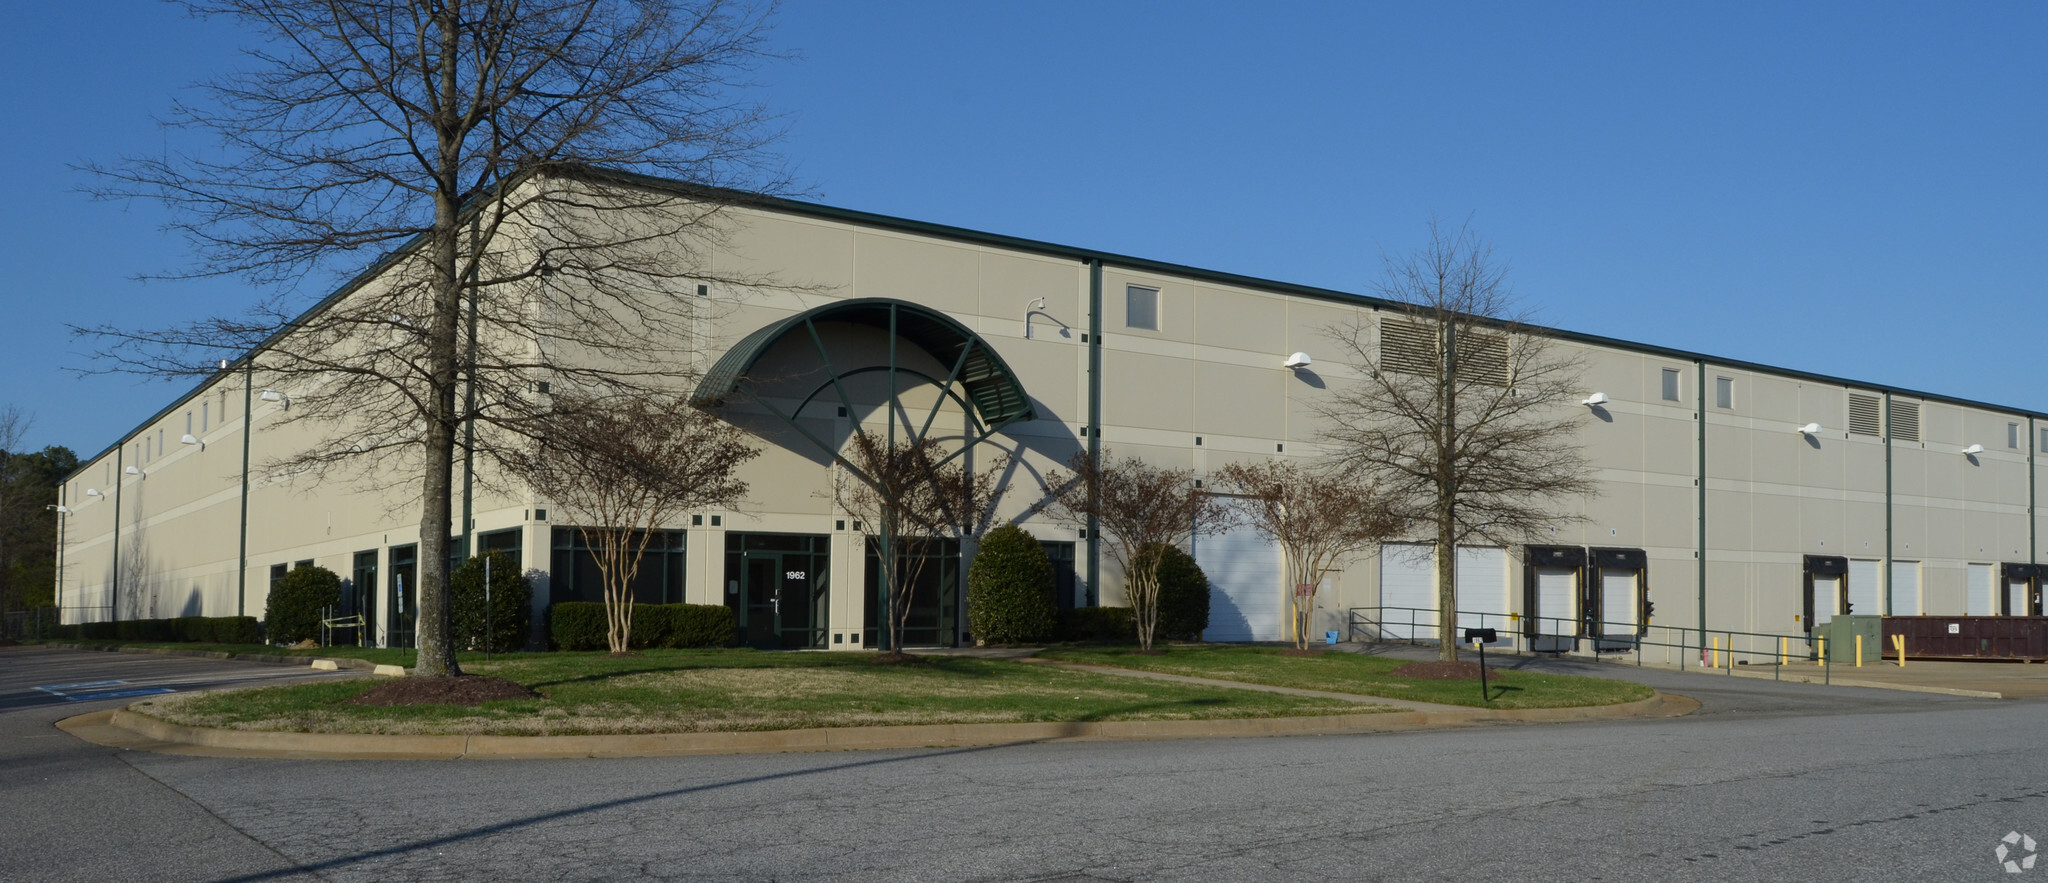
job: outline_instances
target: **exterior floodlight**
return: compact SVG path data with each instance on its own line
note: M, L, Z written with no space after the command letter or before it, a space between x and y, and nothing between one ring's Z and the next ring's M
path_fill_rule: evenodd
M1283 366L1291 369L1307 367L1311 364L1311 358L1306 352L1295 352L1284 361Z
M1809 423L1803 426L1798 427L1796 431L1802 434L1811 436L1816 435L1821 431L1822 427L1817 423Z
M282 407L289 409L290 403L290 399L288 395L273 389L264 389L260 395L260 400L268 402L281 403Z
M85 491L86 496L91 497L104 497L101 491L95 488L87 488Z
M205 448L205 443L192 434L188 433L181 437L181 444L188 445L198 445L203 451Z
M1965 455L1974 455L1983 453L1985 449L1983 445L1979 444L1972 444L1962 450Z
M124 469L125 474L141 477L146 477L145 473L136 466L126 466L125 471Z
M71 514L72 510L65 506L59 505L49 507L61 515L67 515Z
M229 366L229 360L225 359L221 359L219 362L219 370L227 370Z
M1596 392L1581 402L1586 406L1597 406L1606 404L1610 401L1609 397L1603 392Z

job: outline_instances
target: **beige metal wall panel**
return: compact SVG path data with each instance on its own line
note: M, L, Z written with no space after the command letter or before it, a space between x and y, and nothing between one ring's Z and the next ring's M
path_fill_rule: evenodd
M759 277L783 286L841 288L840 297L851 297L850 289L854 281L854 239L846 225L767 212L735 212L736 218L713 257L714 270L728 277Z
M1287 298L1208 286L1195 286L1193 290L1194 342L1202 346L1243 351L1269 357L1270 364L1277 370L1296 342L1290 339Z
M955 315L974 315L982 312L983 302L980 289L980 261L976 248L883 233L858 233L853 236L854 283L848 297L905 299ZM1021 319L1024 302L1019 302L1013 315Z
M1191 436L1185 441L1191 444L1194 394L1189 363L1185 360L1130 352L1106 346L1102 355L1102 412L1106 433L1125 427L1181 433Z
M1188 364L1182 383L1189 383L1194 393L1191 432L1196 435L1224 435L1284 441L1290 437L1286 402L1290 389L1299 382L1281 367L1252 368L1206 362Z

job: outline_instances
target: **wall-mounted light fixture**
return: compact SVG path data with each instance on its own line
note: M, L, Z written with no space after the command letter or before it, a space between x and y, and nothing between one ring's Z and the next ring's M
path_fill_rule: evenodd
M1284 367L1292 369L1303 368L1310 366L1312 362L1311 357L1306 352L1295 352L1286 358L1283 364Z
M1587 398L1582 401L1582 405L1590 407L1604 405L1610 401L1609 397L1603 392L1595 392Z
M286 394L274 389L264 389L260 395L260 399L266 402L281 403L282 407L288 410L290 406L290 398Z
M124 469L125 474L137 476L139 478L146 478L146 473L139 469L139 467L131 465Z
M84 492L86 496L98 498L104 496L102 492L95 488L87 488Z
M1802 426L1797 427L1795 431L1803 435L1812 436L1818 435L1822 430L1821 424L1815 423L1809 423Z
M56 512L61 515L70 515L72 510L65 506L59 505L47 505L46 509Z
M1985 450L1984 446L1980 444L1972 444L1961 450L1964 455L1975 455L1983 453Z
M205 449L205 443L192 434L188 433L181 436L181 444L188 445L198 445L202 451Z

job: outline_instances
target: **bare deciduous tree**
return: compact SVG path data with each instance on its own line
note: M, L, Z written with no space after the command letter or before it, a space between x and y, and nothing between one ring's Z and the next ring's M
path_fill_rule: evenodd
M927 561L941 553L946 542L960 542L980 536L992 525L994 512L1005 490L1001 474L1006 459L999 457L979 474L968 468L963 457L949 456L938 439L906 439L893 444L862 428L851 435L834 481L835 500L842 509L866 523L869 537L881 563L885 606L886 650L900 658L915 587Z
M1596 492L1577 435L1578 413L1568 407L1581 392L1581 361L1553 350L1549 338L1526 331L1492 249L1466 227L1450 229L1432 221L1429 241L1410 255L1388 255L1375 293L1395 304L1372 320L1363 319L1328 331L1363 377L1337 388L1321 407L1323 438L1337 465L1375 482L1399 518L1433 526L1441 658L1456 660L1456 547L1471 539L1506 545L1579 517L1561 509L1559 503Z
M1293 461L1270 460L1256 463L1231 463L1213 474L1221 487L1244 497L1249 526L1281 548L1287 560L1293 599L1293 628L1297 649L1307 650L1315 597L1323 576L1341 562L1374 547L1399 532L1402 523L1376 488L1357 474Z
M764 56L766 9L747 0L184 0L191 11L248 27L265 38L246 72L199 85L199 101L175 106L169 124L218 139L215 151L134 158L97 168L99 197L156 199L171 206L199 254L187 277L238 275L282 290L241 316L206 319L166 330L92 329L112 370L168 376L205 376L223 359L239 359L260 385L292 385L291 421L317 421L325 440L270 465L283 474L314 473L368 456L406 467L361 472L410 475L420 509L418 675L457 675L445 592L456 454L519 451L547 406L536 390L546 383L592 397L621 397L675 387L694 366L692 345L705 334L697 285L756 281L716 276L706 255L722 232L720 204L732 191L681 190L633 174L769 192L782 186L761 149L772 134L759 107L733 100L731 87ZM356 269L376 262L327 301L305 311L292 283Z
M1194 536L1212 534L1228 529L1228 511L1215 498L1196 486L1193 471L1155 466L1135 457L1119 458L1105 448L1098 459L1091 459L1086 451L1078 452L1066 464L1075 474L1073 481L1056 473L1047 475L1047 486L1059 489L1049 502L1049 509L1066 520L1086 526L1092 516L1101 534L1102 546L1125 573L1125 593L1131 606L1141 651L1150 652L1158 620L1159 590L1158 570L1166 546L1185 549Z
M625 653L630 643L634 600L631 589L650 538L693 508L734 508L745 498L749 486L735 476L739 467L759 454L739 429L687 405L682 395L599 399L561 399L542 421L541 439L525 452L507 456L515 470L537 493L553 503L559 516L571 522L593 554L602 579L608 624L608 644L612 653Z

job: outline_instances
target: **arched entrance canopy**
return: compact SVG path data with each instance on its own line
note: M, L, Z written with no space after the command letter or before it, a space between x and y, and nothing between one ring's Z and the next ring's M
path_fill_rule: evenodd
M983 339L953 318L925 306L895 299L869 298L836 302L773 322L744 337L713 365L692 395L693 406L712 408L739 394L762 405L802 433L794 414L770 406L753 390L748 375L758 361L778 343L794 335L809 338L829 379L803 401L807 402L828 387L835 390L842 405L853 411L842 381L848 377L880 370L888 371L892 434L897 406L897 373L907 373L940 386L940 404L949 399L961 402L973 427L969 446L1011 424L1035 418L1035 410L1015 374ZM868 325L889 334L889 363L884 369L870 366L843 371L834 365L816 325L824 321ZM896 348L900 340L921 349L951 370L943 380L897 367ZM913 434L920 437L928 432L938 405ZM820 439L812 438L828 455L836 455L836 448Z

